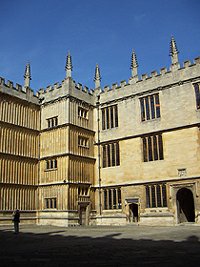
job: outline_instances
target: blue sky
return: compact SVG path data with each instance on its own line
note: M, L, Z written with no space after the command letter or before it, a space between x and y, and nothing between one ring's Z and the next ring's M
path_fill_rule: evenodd
M28 60L31 64L31 70L32 76L31 87L36 90L61 81L65 78L65 64L67 52L71 51L73 66L72 76L75 81L92 88L94 87L94 76L95 64L99 64L101 72L103 86L130 79L130 62L132 49L136 51L139 67L139 75L166 67L170 67L169 46L171 35L175 37L179 52L179 59L181 63L187 60L192 60L200 55L200 0L98 0L0 0L0 76L22 85L25 66Z

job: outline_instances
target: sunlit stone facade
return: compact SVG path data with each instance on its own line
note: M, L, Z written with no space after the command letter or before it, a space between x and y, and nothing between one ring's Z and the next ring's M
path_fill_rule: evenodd
M5 86L3 78L1 79L0 92L0 197L1 195L0 208L1 212L0 217L0 222L5 221L10 222L10 217L13 210L17 208L21 210L25 222L36 221L36 211L38 208L38 198L37 191L39 180L39 143L40 121L40 108L38 104L38 100L28 88L26 94L22 87L18 85L17 91L9 81Z
M110 87L101 88L101 79L99 65L95 71L95 89L91 90L73 81L71 74L72 68L71 57L68 53L66 64L66 76L61 84L57 83L45 89L40 89L35 96L30 88L30 66L26 67L24 87L8 82L1 78L0 89L0 188L1 195L0 210L0 223L7 223L11 221L10 217L12 211L17 208L21 210L22 223L32 223L68 226L72 225L111 224L121 225L128 224L171 225L189 222L200 224L200 163L200 58L196 58L193 63L187 61L181 65L178 61L178 51L173 37L170 48L172 63L169 69L163 67L158 74L155 70L149 75L138 76L138 64L134 50L131 61L131 76L128 82L123 81L119 84L114 84Z

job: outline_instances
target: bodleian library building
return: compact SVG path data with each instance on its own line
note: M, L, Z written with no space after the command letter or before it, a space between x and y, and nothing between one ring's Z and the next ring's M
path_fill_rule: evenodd
M84 225L175 225L189 223L200 224L200 56L192 61L186 61L180 64L175 40L172 36L170 43L171 65L167 68L163 68L158 72L153 70L150 75L144 74L139 77L136 54L133 50L131 57L131 76L128 82L123 81L101 88L100 67L96 65L93 90L72 80L72 59L69 52L66 59L66 75L62 82L34 92L30 86L31 77L30 64L26 65L23 86L4 79L0 77L0 224L10 224L13 210L19 209L21 214L21 223L32 224L65 226Z

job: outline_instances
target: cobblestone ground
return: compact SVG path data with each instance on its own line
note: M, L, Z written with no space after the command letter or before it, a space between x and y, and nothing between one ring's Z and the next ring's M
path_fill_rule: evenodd
M130 226L122 227L118 226L114 227L101 226L91 227L72 227L68 228L48 226L24 225L20 225L20 234L14 234L12 226L0 226L0 266L73 266L154 266L170 267L179 266L199 266L200 262L200 226L190 225L186 225L170 227L158 227Z

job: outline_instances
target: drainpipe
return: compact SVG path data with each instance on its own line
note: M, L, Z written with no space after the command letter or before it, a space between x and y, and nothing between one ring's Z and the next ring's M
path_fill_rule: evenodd
M101 192L102 194L101 189L101 166L100 149L100 95L97 95L97 100L96 104L97 108L97 137L98 153L98 174L99 190L99 212L101 216L102 214L102 205Z

